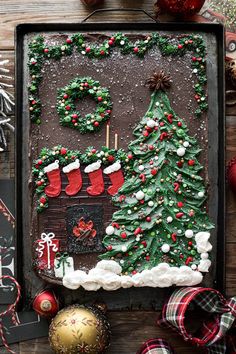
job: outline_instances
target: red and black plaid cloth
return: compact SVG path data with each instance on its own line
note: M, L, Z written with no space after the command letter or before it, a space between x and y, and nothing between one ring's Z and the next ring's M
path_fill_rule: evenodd
M174 352L170 345L164 340L162 339L158 339L154 338L156 339L150 339L144 343L137 353L135 354L174 354Z
M216 290L210 288L192 287L185 287L177 290L172 294L163 309L161 318L158 322L158 324L168 326L176 331L187 341L189 341L198 346L206 347L206 354L236 354L235 345L233 338L226 334L232 326L236 318L236 296L227 301L221 293ZM188 310L190 305L196 305L202 310L212 315L210 320L203 321L203 325L199 332L194 335L186 330L186 321L189 321L186 315L186 311Z

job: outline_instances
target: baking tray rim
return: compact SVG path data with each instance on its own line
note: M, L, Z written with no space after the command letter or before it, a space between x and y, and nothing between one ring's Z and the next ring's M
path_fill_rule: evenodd
M16 72L15 76L16 98L16 126L15 145L16 167L16 189L16 247L22 249L23 244L23 226L22 203L23 199L22 190L22 181L21 158L23 158L21 153L22 143L20 138L22 135L22 105L23 85L22 81L23 75L23 44L24 36L28 33L37 32L64 31L99 31L99 32L112 30L119 31L129 30L144 31L173 31L177 32L182 31L192 32L199 31L207 33L214 33L217 40L217 60L218 74L217 78L218 86L218 107L219 109L217 122L219 130L218 163L218 204L217 225L216 274L214 285L219 291L225 292L225 93L225 78L224 67L225 39L224 41L225 30L223 24L211 23L179 22L137 22L133 23L109 22L92 22L70 23L58 23L27 23L17 25L15 31L15 47L16 51L15 60L15 67ZM23 257L21 257L21 252L17 252L17 269L23 269ZM17 278L23 281L23 272L18 271Z

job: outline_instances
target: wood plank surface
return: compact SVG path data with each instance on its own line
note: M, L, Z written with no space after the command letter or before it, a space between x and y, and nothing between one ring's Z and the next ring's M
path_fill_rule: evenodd
M186 344L180 337L171 330L161 329L155 325L157 314L152 312L114 312L107 315L111 324L112 334L111 345L106 354L135 354L142 342L149 338L158 337L162 337L169 341L176 351L176 354L190 354L190 350L192 354L203 354L202 349L196 348ZM48 346L47 338L38 339L20 343L20 354L25 354L52 353Z
M0 53L4 59L9 57L10 61L8 66L12 75L14 76L14 29L16 25L20 23L61 22L80 22L83 18L89 14L91 10L86 7L78 0L72 0L68 1L62 0L0 0ZM109 320L112 328L112 339L110 348L107 354L135 354L141 343L151 337L162 337L168 340L174 347L177 354L202 353L202 350L194 348L186 343L172 331L158 328L155 324L158 313L141 311L137 312L116 312L108 313ZM227 187L226 220L226 291L228 296L236 295L236 197ZM236 155L236 111L235 107L231 107L228 111L228 115L226 121L226 159L227 161ZM41 354L52 353L49 347L47 338L43 338L20 343L12 346L12 349L21 354ZM111 1L107 0L102 7L129 7L142 8L149 12L153 13L153 6L154 0L128 0L130 1L121 0ZM97 16L94 20L104 21L121 21L125 22L129 21L150 20L142 14L122 13L110 13ZM0 353L8 353L5 349L1 348Z
M42 1L22 0L0 0L0 43L2 49L14 49L14 30L16 25L20 23L68 22L73 23L78 23L83 19L91 12L91 8L88 8L78 0L46 0ZM143 21L150 21L146 15L128 12L122 13L113 12L115 13L104 14L98 15L90 21L114 22ZM113 7L119 8L124 7L145 9L145 10L153 14L153 1L133 0L125 1L125 0L110 1L104 1L103 8L108 8ZM94 7L93 10L97 8L98 7Z

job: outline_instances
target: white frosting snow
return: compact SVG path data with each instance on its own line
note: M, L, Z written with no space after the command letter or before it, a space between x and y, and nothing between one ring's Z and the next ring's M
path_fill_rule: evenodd
M185 231L185 236L188 238L192 238L193 236L193 231L190 229L189 229Z
M99 160L87 166L84 171L86 173L90 173L97 170L101 168L101 160Z
M198 270L202 272L208 272L211 265L211 261L208 259L201 259L199 264L198 266Z
M135 195L136 199L138 200L142 200L145 196L144 192L140 190L141 191L138 191Z
M119 161L118 161L113 164L104 169L104 174L110 174L117 171L121 169L121 165Z
M195 235L195 239L197 247L197 252L200 253L204 253L208 252L212 250L212 246L209 241L208 241L210 237L210 234L211 233L203 231L205 232L199 232Z
M166 244L163 244L161 247L162 252L164 253L168 253L170 250L170 245Z
M113 226L112 225L108 225L110 226L107 226L106 231L105 229L106 234L110 236L110 235L114 234L115 230Z
M87 273L80 270L75 271L65 275L63 278L63 285L70 289L77 289L81 286L85 289L91 291L95 291L102 287L106 290L117 290L118 288L141 287L147 286L152 287L168 287L173 285L182 286L193 286L201 283L203 277L199 270L192 270L189 266L173 267L170 266L166 263L161 263L150 270L145 270L132 276L122 275L120 265L116 262L112 260L104 260L97 263L96 267L92 269ZM204 265L206 270L206 264Z
M157 126L157 122L155 120L151 119L149 119L146 124L148 127L153 128L156 126Z
M63 171L64 173L68 173L72 171L73 170L79 169L80 167L80 163L78 159L75 160L75 161L71 163L64 167L63 166Z
M179 149L178 147L176 154L177 152L177 155L181 157L185 155L186 149L184 147L180 147Z
M55 160L55 161L47 166L44 167L44 172L47 173L57 169L59 169L59 160Z

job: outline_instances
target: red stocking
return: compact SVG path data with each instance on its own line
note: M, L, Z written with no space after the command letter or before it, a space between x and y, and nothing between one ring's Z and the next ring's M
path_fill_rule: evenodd
M99 159L98 161L89 165L85 168L85 173L89 173L88 174L91 184L92 185L87 188L87 193L94 196L102 194L104 191L104 184L102 172L101 167L101 162Z
M104 174L108 175L112 183L112 184L108 189L108 193L111 195L115 195L118 191L119 188L123 185L124 181L123 171L122 173L120 162L115 162L115 163L105 169L104 170Z
M82 186L82 178L80 169L80 163L78 159L76 159L76 160L63 168L63 172L68 175L67 176L69 183L67 187L65 189L66 194L70 196L76 195L80 190Z
M58 197L61 191L61 179L59 166L59 162L57 159L56 161L50 164L44 168L44 172L48 174L47 175L49 181L49 185L46 186L45 190L45 194L49 197Z

